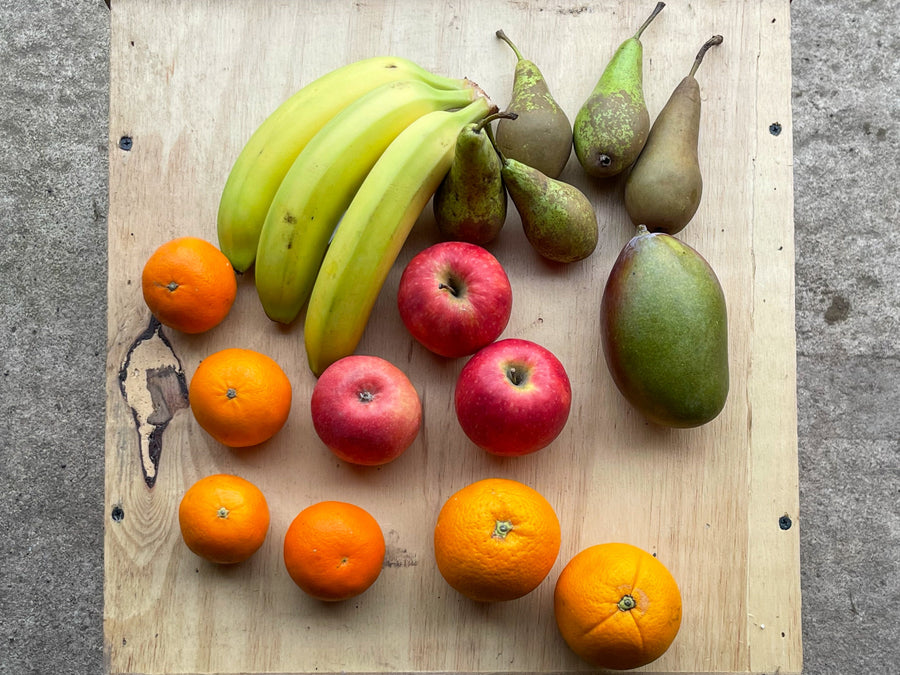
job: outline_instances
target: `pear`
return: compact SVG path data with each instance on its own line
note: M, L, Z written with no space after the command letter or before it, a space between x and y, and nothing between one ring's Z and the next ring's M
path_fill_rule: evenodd
M546 80L534 61L526 59L501 29L495 34L510 46L517 59L511 101L507 109L519 116L515 122L501 120L497 123L496 138L498 147L508 158L515 159L537 169L551 178L559 177L571 154L572 142L572 126L567 116L551 94Z
M457 138L453 163L434 194L432 206L437 228L444 238L485 246L496 238L505 223L507 215L507 193L502 180L500 160L490 137L491 132L490 123L496 119L515 119L515 113L500 112L464 127Z
M722 289L712 268L698 252L671 235L651 232L639 225L636 235L624 246L610 272L601 300L601 342L607 366L618 389L629 402L651 422L666 427L686 428L699 426L713 420L725 406L729 385L726 303Z
M644 148L625 181L624 200L627 213L635 225L644 224L648 230L675 234L681 231L694 216L700 204L703 183L698 157L698 145L701 111L700 89L695 74L707 50L723 41L722 35L715 35L702 46L688 75L682 79L655 120Z
M639 155L646 141L651 126L643 92L643 47L640 39L643 32L666 4L660 1L652 13L636 33L621 44L604 70L593 90L576 115L573 131L574 148L578 160L588 175L598 178L615 176L631 165Z
M557 262L568 263L579 261L589 256L597 246L599 230L595 209L585 194L572 185L545 175L537 169L517 160L505 157L501 154L501 172L504 183L521 218L525 234L530 244L541 256Z

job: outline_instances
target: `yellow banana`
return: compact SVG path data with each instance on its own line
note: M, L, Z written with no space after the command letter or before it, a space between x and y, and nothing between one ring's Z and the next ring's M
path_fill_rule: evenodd
M463 107L481 94L474 86L459 90L440 90L419 81L406 80L384 84L358 99L334 117L310 141L294 162L274 196L260 233L255 270L255 282L259 298L267 315L273 320L287 324L294 320L307 301L333 231L366 175L393 139L414 121L429 112Z
M244 272L254 263L259 234L273 196L292 163L312 137L336 114L359 97L384 83L403 80L419 80L440 89L462 89L469 85L466 80L448 78L434 74L406 59L390 56L379 56L356 61L329 72L303 87L279 106L252 134L233 165L220 198L217 219L219 245L237 271Z
M453 112L434 112L420 118L398 136L374 166L352 201L335 233L319 272L307 307L304 336L309 366L317 377L332 363L354 352L362 336L373 307L387 276L412 228L451 165L458 135L465 126L497 110L486 97L480 97L463 109Z

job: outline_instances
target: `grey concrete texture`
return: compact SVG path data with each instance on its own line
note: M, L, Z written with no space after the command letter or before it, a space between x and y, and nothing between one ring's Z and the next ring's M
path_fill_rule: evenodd
M0 284L0 533L0 675L104 673L102 642L104 407L109 13L103 0L0 0L0 261L4 283ZM900 669L900 321L900 209L897 189L900 161L900 3L797 0L791 4L796 267L796 297L804 674L899 673Z

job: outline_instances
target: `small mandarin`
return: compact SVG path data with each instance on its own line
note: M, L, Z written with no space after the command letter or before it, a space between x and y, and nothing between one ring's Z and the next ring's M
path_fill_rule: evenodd
M246 447L260 444L275 435L285 424L291 410L292 388L289 380L279 365L267 355L248 349L228 348L209 355L200 362L189 384L189 401L192 412L199 425L216 440L230 447Z
M227 474L215 474L198 480L185 492L179 505L178 516L182 538L189 549L197 555L217 564L232 564L245 561L261 547L266 537L270 521L270 514L264 494L252 483L238 476Z
M164 325L185 333L194 334L207 331L221 323L228 314L236 297L237 283L233 267L225 255L211 243L195 237L180 237L162 244L147 260L142 271L142 292L145 302L153 315Z
M512 600L528 594L542 582L556 561L561 543L561 533L559 521L552 507L543 496L532 488L514 480L491 478L472 483L451 496L440 510L434 532L434 546L437 565L440 573L451 587L473 600L485 602Z
M285 567L293 581L307 594L319 600L332 602L346 600L361 594L373 584L381 573L385 554L385 542L382 530L374 517L360 506L338 501L324 501L309 506L296 516L285 534L283 551Z
M609 543L588 547L572 558L562 571L557 581L554 597L554 613L561 635L573 651L585 661L598 668L631 669L645 665L659 658L671 645L680 627L682 611L682 602L678 586L668 569L654 556L637 547L622 543Z

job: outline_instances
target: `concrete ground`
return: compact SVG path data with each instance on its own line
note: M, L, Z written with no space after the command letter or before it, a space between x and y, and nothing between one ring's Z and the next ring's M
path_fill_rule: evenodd
M102 630L104 407L109 16L103 0L0 0L0 261L4 283L0 284L0 533L0 674L103 673ZM869 0L856 2L796 0L792 5L796 281L804 674L900 674L900 324L900 212L897 183L900 167L900 4Z

